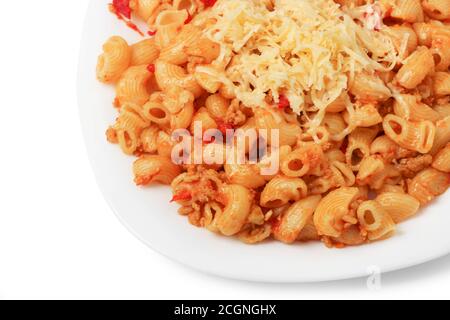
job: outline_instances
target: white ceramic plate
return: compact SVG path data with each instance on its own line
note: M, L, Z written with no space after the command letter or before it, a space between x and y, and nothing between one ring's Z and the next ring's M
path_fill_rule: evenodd
M450 212L449 214L450 198L448 194L424 210L415 218L399 226L396 236L388 240L368 245L340 250L326 248L320 243L285 245L275 241L253 246L249 246L233 239L217 236L203 229L195 228L189 224L186 218L177 215L177 205L168 203L171 195L168 187L137 188L133 183L131 167L134 158L123 155L117 146L105 142L105 130L114 120L116 116L111 104L114 96L114 88L97 83L95 76L96 60L104 41L113 34L121 35L131 41L139 41L139 36L127 28L107 11L106 5L111 0L92 0L88 12L82 42L79 68L78 91L79 104L82 126L90 159L101 190L116 214L126 227L138 238L155 250L181 263L208 273L231 278L267 282L308 282L343 279L363 276L367 275L368 267L377 266L383 273L419 264L447 254L450 250Z

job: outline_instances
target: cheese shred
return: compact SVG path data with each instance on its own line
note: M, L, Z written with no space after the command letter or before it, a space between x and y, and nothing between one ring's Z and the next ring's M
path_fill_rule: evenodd
M249 107L268 107L266 96L270 93L274 102L278 103L280 95L286 96L289 100L292 110L299 115L307 109L318 111L313 128L318 126L327 106L343 93L357 74L363 72L385 72L393 69L400 59L391 40L381 32L368 29L357 22L350 12L345 12L333 0L277 0L271 1L249 0L219 0L207 15L215 21L204 32L208 38L220 44L221 54L215 64L225 66L222 71L214 72L214 76L232 88L240 101ZM211 72L204 68L203 72Z

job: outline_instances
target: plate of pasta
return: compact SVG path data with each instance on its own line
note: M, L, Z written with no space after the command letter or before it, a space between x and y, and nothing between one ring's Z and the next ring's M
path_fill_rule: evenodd
M113 0L91 1L86 20L79 63L78 95L81 121L89 156L101 190L117 216L134 235L155 250L183 264L215 275L253 281L276 282L313 282L365 276L375 267L384 273L429 261L450 253L449 213L450 198L446 192L450 182L450 2L440 0Z

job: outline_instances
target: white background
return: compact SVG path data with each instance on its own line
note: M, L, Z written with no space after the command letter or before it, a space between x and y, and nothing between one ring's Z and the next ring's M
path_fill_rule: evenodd
M76 96L76 79L78 52L84 16L89 0L23 0L19 1L2 1L0 66L0 299L64 299L68 298L105 299L241 299L416 298L450 298L450 256L414 268L382 275L381 290L368 290L365 279L302 285L257 284L223 279L203 274L172 262L149 249L131 235L118 221L103 199L97 187L84 147L79 123Z

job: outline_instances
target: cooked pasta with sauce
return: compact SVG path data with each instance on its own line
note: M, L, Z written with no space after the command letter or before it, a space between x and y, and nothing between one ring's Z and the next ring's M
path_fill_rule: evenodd
M396 225L413 217L425 206L447 191L450 184L450 1L409 0L115 0L108 7L121 20L144 37L134 45L118 35L107 39L98 60L96 75L100 82L115 86L117 119L106 131L107 141L117 144L126 155L137 157L133 167L134 181L140 188L158 183L172 186L173 202L179 205L179 213L195 226L251 244L272 240L288 244L321 241L328 247L340 248L384 240L395 235Z

